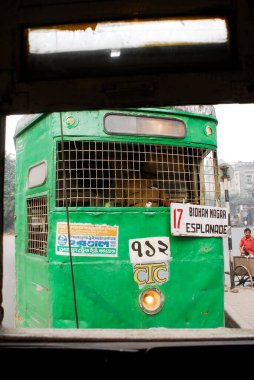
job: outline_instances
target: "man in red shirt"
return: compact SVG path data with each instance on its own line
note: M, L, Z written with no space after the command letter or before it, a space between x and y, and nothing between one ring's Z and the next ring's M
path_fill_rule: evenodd
M245 228L244 231L244 235L246 235L242 237L240 241L240 251L242 256L245 256L254 255L254 237L251 236L251 232L250 228Z

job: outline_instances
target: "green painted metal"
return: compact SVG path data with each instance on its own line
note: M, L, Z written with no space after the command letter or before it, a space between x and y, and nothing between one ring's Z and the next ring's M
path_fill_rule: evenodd
M94 225L118 226L118 257L101 257L73 256L73 262L79 323L79 328L150 328L155 327L178 328L210 328L224 326L224 267L222 238L175 237L170 235L170 208L109 208L73 207L69 209L70 223L88 223ZM66 221L66 208L55 207L56 141L60 141L60 113L37 115L36 119L19 126L15 138L17 155L16 178L16 262L17 287L16 298L17 302L16 327L42 327L75 328L75 318L69 256L56 255L56 245L57 223ZM128 114L143 114L167 117L172 115L185 121L188 133L185 139L156 138L152 137L107 135L103 130L103 116L112 110L65 112L62 115L65 139L122 141L202 147L216 149L216 117L205 116L164 108L164 109L116 111ZM156 286L163 293L165 300L161 311L154 315L145 314L139 306L139 294L150 285L140 288L134 280L133 269L129 255L129 239L169 236L170 242L171 259L168 264L169 280ZM27 199L47 194L49 231L48 238L48 253L46 257L27 252L27 214L26 205ZM27 183L28 170L33 165L44 160L48 163L47 181L43 185L29 189ZM208 137L205 132L205 128L209 123L214 133ZM72 127L66 123L69 116L75 119Z

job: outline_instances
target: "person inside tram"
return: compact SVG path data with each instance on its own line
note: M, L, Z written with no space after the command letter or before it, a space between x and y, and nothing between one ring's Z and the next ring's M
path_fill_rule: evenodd
M251 231L248 227L244 229L244 235L241 239L239 249L240 247L241 256L247 256L254 257L254 237L252 236L251 235Z

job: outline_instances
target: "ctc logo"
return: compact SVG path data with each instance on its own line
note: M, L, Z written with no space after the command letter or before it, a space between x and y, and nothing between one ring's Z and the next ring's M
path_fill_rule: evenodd
M134 281L140 285L156 283L162 283L166 281L167 281L168 277L167 272L167 264L164 262L161 262L157 263L152 263L136 264L134 267Z

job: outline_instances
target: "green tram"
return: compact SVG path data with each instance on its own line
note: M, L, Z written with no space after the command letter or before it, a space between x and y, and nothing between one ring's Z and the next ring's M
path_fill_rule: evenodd
M225 209L221 208L216 150L216 130L217 120L212 106L187 106L142 109L100 110L27 115L22 118L17 125L15 134L16 156L15 228L16 232L16 327L88 328L117 328L121 329L160 328L212 328L224 326L224 267L222 238L226 233Z

